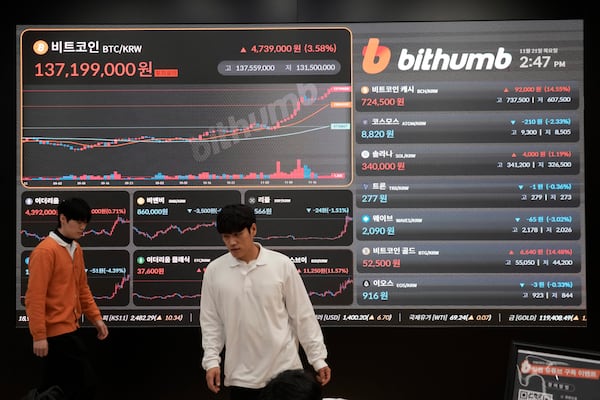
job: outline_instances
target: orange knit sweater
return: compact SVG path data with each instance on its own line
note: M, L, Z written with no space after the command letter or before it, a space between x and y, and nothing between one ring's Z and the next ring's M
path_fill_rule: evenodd
M101 313L94 300L87 279L82 249L78 243L73 242L76 248L72 259L67 248L51 235L45 238L33 251L30 256L28 285L25 297L26 312L29 319L29 327L33 340L39 340L75 331L79 326L79 320L83 313L92 323L102 318Z

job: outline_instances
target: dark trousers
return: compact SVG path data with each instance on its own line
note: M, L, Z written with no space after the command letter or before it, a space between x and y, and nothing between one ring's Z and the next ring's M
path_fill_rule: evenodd
M232 386L230 389L230 400L258 400L262 389L254 389Z
M48 355L42 359L42 383L39 389L42 391L54 385L58 385L63 391L65 395L65 399L72 400L93 400L95 396L96 386L96 377L85 344L78 331L70 333L48 338Z

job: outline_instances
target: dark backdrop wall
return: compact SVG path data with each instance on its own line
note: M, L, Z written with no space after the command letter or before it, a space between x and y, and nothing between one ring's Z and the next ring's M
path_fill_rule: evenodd
M325 388L325 396L354 400L377 399L503 399L510 343L514 340L600 351L600 314L598 308L599 275L591 238L593 234L591 182L590 139L594 134L591 117L598 108L594 90L599 86L591 64L590 45L596 19L582 1L488 0L422 0L416 1L394 0L267 0L257 1L209 0L117 0L89 1L59 0L51 2L34 0L18 2L13 24L130 24L217 23L377 22L526 19L585 19L585 114L587 182L587 261L589 300L589 327L582 328L328 328L324 331L330 354L329 360L333 369L333 381ZM194 328L113 328L107 341L97 342L93 330L86 330L102 382L102 399L225 399L225 395L215 396L207 390L200 364L201 352L199 330ZM12 244L6 243L9 258L2 293L7 296L3 303L3 361L5 373L0 375L0 399L18 399L37 382L38 363L31 351L31 339L27 330L14 328L15 260ZM10 167L5 169L5 182L12 188L14 176L14 143L3 150ZM13 25L7 25L6 43L11 51L15 39ZM10 232L15 225L14 213L8 208ZM14 129L6 134L16 141ZM14 64L7 76L13 76ZM8 196L9 205L15 197Z

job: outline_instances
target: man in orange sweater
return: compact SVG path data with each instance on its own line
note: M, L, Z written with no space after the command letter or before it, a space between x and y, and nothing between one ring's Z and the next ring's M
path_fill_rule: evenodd
M43 375L39 392L57 384L64 393L66 399L91 400L95 394L95 374L83 340L78 334L80 317L84 315L97 328L97 339L104 340L108 335L108 329L103 320L88 284L82 248L77 242L83 235L85 229L91 218L91 209L85 200L78 198L64 200L57 206L58 226L36 246L29 258L29 277L25 300L26 311L29 319L29 329L33 339L33 353L43 359Z

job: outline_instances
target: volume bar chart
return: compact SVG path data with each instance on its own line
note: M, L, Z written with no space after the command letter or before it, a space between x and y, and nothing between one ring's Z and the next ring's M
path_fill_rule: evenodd
M312 169L307 165L302 165L301 160L297 158L295 167L287 172L281 170L281 161L276 161L276 169L272 172L226 173L202 172L197 174L175 175L166 175L160 172L150 176L125 176L115 170L111 174L105 175L67 175L59 177L53 177L25 178L25 181L31 182L36 181L67 181L78 182L82 181L101 182L114 182L151 181L158 182L173 181L177 182L198 181L212 182L217 181L233 181L242 180L246 181L285 180L297 180L305 180L318 181L322 180L337 181L342 181L347 179L347 172L343 171L332 171L325 174L320 174Z

